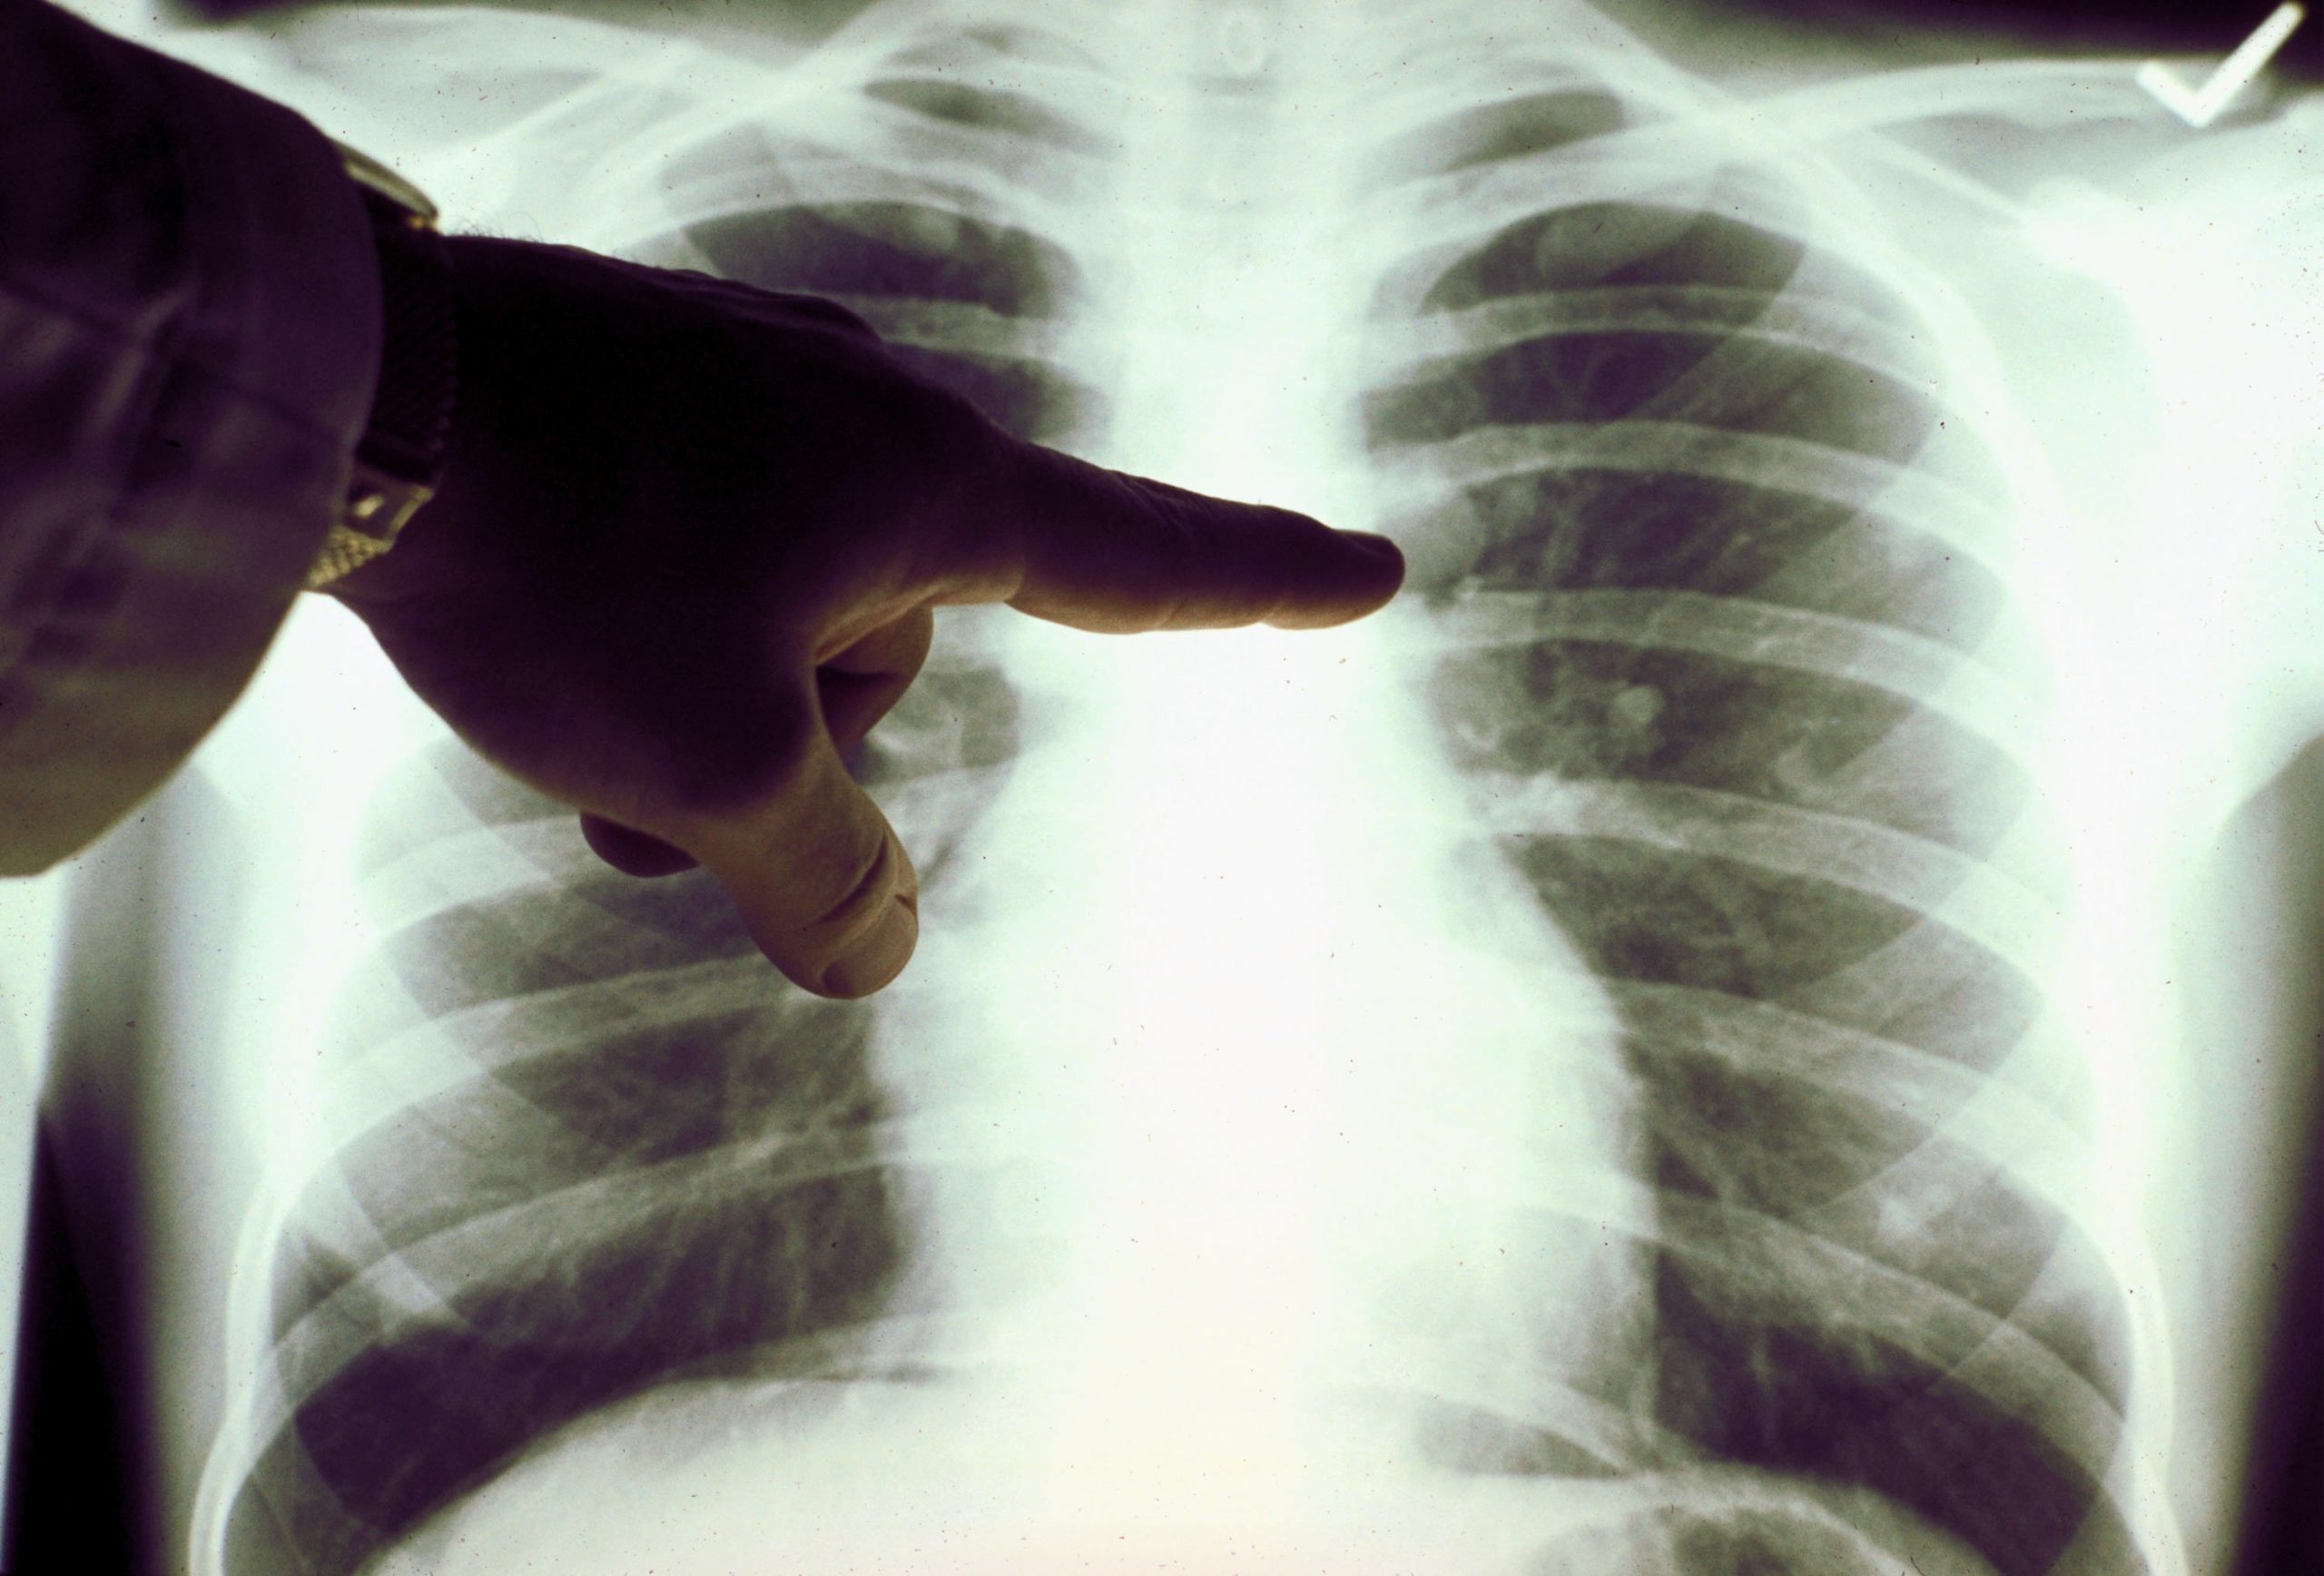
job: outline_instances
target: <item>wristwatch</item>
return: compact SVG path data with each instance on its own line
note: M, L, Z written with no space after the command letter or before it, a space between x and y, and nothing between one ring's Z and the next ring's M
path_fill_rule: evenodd
M327 543L305 580L306 589L320 589L390 548L410 517L434 495L448 458L457 381L456 337L448 261L432 202L411 184L355 149L336 143L346 172L359 189L375 241L381 281L383 335L380 373L364 432L357 448L347 492Z

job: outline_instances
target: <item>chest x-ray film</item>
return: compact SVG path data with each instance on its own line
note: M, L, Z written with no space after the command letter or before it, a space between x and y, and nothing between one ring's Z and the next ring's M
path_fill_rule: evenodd
M988 608L943 610L927 673L851 762L923 872L921 948L898 985L855 1004L811 999L768 967L706 876L631 879L596 860L568 812L501 776L411 699L343 608L307 598L248 696L167 795L68 875L11 895L20 1062L46 1089L14 1450L20 1494L43 1457L23 1399L85 1378L121 1476L104 1518L20 1500L11 1514L193 1576L2248 1576L2315 1528L2311 1171L2324 699L2324 114L2293 8L2223 6L2143 51L2009 15L1384 0L752 5L331 8L202 20L92 14L277 97L417 181L459 229L558 241L836 300L1010 431L1105 464L1393 536L1412 570L1390 608L1344 629L1103 638Z

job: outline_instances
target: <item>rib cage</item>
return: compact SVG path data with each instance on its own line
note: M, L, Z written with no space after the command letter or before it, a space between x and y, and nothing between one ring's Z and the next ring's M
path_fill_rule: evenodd
M1638 125L1603 91L1530 99L1526 113L1468 116L1410 143L1386 168L1469 195L1506 159L1564 198L1424 256L1383 289L1378 332L1394 375L1365 404L1367 447L1418 490L1403 530L1436 637L1429 709L1483 825L1610 997L1643 1135L1631 1162L1654 1197L1653 1239L1638 1244L1650 1327L1644 1370L1604 1374L1545 1347L1546 1369L1630 1416L1639 1430L1623 1471L1695 1477L1695 1491L1659 1490L1621 1527L1559 1545L1560 1571L1883 1571L1938 1532L2004 1576L2115 1575L2145 1568L2111 1492L2129 1369L2122 1295L2062 1180L2090 1110L2081 1067L2043 1021L2061 861L2027 763L2040 724L2033 647L2007 587L2008 500L1945 393L1943 350L1905 300L1781 214L1770 184L1739 169L1649 184L1591 166ZM1541 1439L1489 1452L1481 1471L1603 1473L1605 1454ZM1478 1436L1543 1430L1479 1416Z
M2043 952L2056 916L2056 853L2025 766L2043 724L2005 569L2014 520L1955 413L1924 327L1873 275L1781 224L1724 216L1767 205L1753 177L1617 182L1460 241L1391 285L1376 334L1403 369L1367 409L1381 468L1419 469L1441 507L1403 523L1438 657L1429 685L1445 749L1473 783L1479 824L1598 973L1619 1014L1642 1129L1635 1197L1551 1152L1508 1216L1511 1239L1591 1255L1598 1219L1630 1220L1642 1305L1536 1308L1533 1390L1444 1387L1421 1454L1475 1475L1627 1490L1593 1532L1565 1531L1529 1569L1565 1575L1893 1569L2122 1573L2142 1569L2107 1495L2128 1371L2109 1270L2072 1222L2071 1165L2090 1106L2078 1062L2043 1035ZM353 1025L377 1057L438 1041L462 1070L358 1133L298 1202L285 1228L257 1462L234 1509L228 1571L350 1571L570 1420L684 1377L889 1373L914 1362L913 1321L940 1311L910 1279L918 1164L888 1142L894 1110L868 1072L863 1009L800 1002L774 985L698 876L643 886L596 870L559 813L451 753L389 794L379 818L409 832L367 877L400 927L364 973L424 1018L382 1044L377 1019ZM634 249L651 258L845 300L921 369L1024 435L1055 439L1103 420L1099 394L1059 364L1075 262L972 181L927 181L740 131L672 170L676 228ZM858 763L934 887L1018 749L1011 689L950 614L938 657ZM1476 113L1399 151L1407 167L1453 171L1453 209L1507 165L1565 169L1628 124L1624 101L1593 90ZM1048 141L1049 174L1088 149L1023 99L993 116L926 82L877 95L927 169L980 159L931 125ZM1417 1342L1382 1359L1425 1384L1429 1355Z

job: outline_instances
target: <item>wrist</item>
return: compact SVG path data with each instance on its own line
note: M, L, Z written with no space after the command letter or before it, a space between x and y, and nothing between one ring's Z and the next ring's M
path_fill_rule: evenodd
M350 482L339 516L306 583L309 589L334 586L355 568L385 555L439 486L447 457L458 378L448 251L435 227L436 210L418 190L355 151L341 147L343 165L360 191L379 262L381 310L381 351L371 406L352 461Z

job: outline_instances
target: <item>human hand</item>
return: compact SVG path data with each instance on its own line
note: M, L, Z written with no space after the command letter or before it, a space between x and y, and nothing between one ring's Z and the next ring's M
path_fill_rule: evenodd
M1006 435L963 400L904 369L862 321L832 303L531 242L452 239L462 383L451 459L442 487L389 552L333 584L419 697L476 749L522 781L578 811L590 845L613 866L645 876L702 865L724 887L762 952L801 988L832 997L868 996L899 974L917 942L917 875L885 819L841 763L920 672L938 605L995 602L1076 628L1102 632L1339 625L1377 609L1402 584L1403 560L1392 546L1281 510L1223 501L1104 469Z

